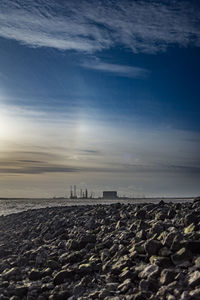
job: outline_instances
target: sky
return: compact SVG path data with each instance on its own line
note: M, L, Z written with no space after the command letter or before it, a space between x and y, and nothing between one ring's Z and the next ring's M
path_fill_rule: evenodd
M1 0L0 7L0 197L49 197L69 195L70 185L76 184L78 189L86 187L96 195L101 195L103 190L117 190L121 196L147 197L168 196L198 196L200 192L200 125L199 121L200 103L200 3L196 0L165 0L159 1L131 0L82 0L78 1L50 0Z

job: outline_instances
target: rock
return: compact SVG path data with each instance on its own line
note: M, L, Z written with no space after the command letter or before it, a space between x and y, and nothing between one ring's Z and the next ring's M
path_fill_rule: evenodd
M181 296L181 300L189 300L190 299L189 292L187 291L183 291L185 292L182 292Z
M177 236L178 235L174 232L171 232L167 234L166 235L164 238L163 243L165 247L169 247L169 249L172 245L174 240Z
M167 300L176 300L176 297L173 295L168 295L167 298Z
M64 253L59 257L59 261L63 264L69 263L72 264L76 263L80 261L81 261L82 258L84 254L82 254L84 253L80 251L76 251L74 252L73 252L69 254L68 252L66 253Z
M57 261L53 260L48 260L47 262L47 266L52 269L55 270L59 268L59 263Z
M192 223L197 224L199 222L200 218L199 213L195 211L190 212L192 213L187 214L184 218L184 224L187 226L191 224Z
M112 283L107 283L106 285L106 289L111 292L115 292L117 289L119 284L114 282L110 282Z
M153 235L155 234L160 235L163 231L163 225L161 221L158 221L153 224L151 229L150 230L150 234Z
M195 263L196 268L200 268L200 256L196 258Z
M114 274L119 275L123 269L132 265L132 263L130 259L126 254L125 256L121 257L118 261L111 266L111 273Z
M147 265L138 275L138 277L143 279L151 277L157 277L159 274L160 270L158 266L156 265L155 265L149 264L151 265Z
M51 295L50 295L48 299L51 300L64 300L68 299L71 295L69 291L58 291L60 292L56 292Z
M78 296L84 293L85 289L85 287L80 283L78 283L78 284L74 286L73 290L73 294L76 296Z
M145 245L141 242L137 243L135 243L131 249L128 251L133 252L135 251L139 254L145 254Z
M63 270L59 272L54 276L54 277L53 281L55 285L59 285L67 281L70 277L69 275L70 275L68 271L64 270Z
M156 240L151 239L153 240L148 240L144 245L145 251L149 256L158 254L158 252L162 246L161 242Z
M199 300L200 298L200 288L198 288L189 292L189 296L190 298L188 299L193 300Z
M191 260L193 256L191 252L190 250L189 252L189 250L185 248L181 248L180 250L175 253L176 254L171 255L171 259L174 264L177 265L184 263L185 261L189 261Z
M155 220L159 220L164 221L166 218L167 216L164 212L160 211L162 212L158 212L155 217Z
M151 264L155 264L161 267L162 268L166 268L171 266L172 264L171 260L167 257L163 257L152 255L154 256L151 256L149 260Z
M89 243L95 243L96 241L96 235L91 233L92 234L87 234L81 237L79 241L79 244L81 248L83 248Z
M36 269L32 269L29 274L29 279L32 280L39 280L42 276L41 272Z
M95 291L91 293L90 293L88 297L90 298L88 299L99 299L98 295L99 297L99 291ZM74 300L75 300L75 299L74 298Z
M170 209L167 214L167 218L172 219L176 216L176 211L174 209Z
M184 228L184 232L185 234L189 234L195 231L196 229L196 227L194 223L191 223L191 224Z
M105 298L110 296L111 294L108 290L104 289L100 291L98 297L99 295L99 299L105 299Z
M140 210L135 213L135 217L139 218L140 219L145 219L146 215L146 211L142 209Z
M10 300L9 297L5 296L2 294L0 294L0 300Z
M159 250L158 255L160 256L167 257L171 255L172 254L171 250L166 247L163 247Z
M200 254L200 240L188 240L184 242L183 245L190 251L195 254Z
M195 197L193 201L193 203L197 203L200 202L200 197Z
M177 274L178 273L173 270L169 269L165 269L163 270L162 270L160 278L160 283L163 285L167 285L173 281L174 281L175 278Z
M117 287L119 288L117 289L121 290L121 292L125 293L130 289L133 287L131 280L132 279L127 279Z
M91 263L88 263L84 264L79 265L79 267L78 268L80 273L82 274L86 274L86 275L91 273L93 270L92 264Z
M133 300L145 300L149 299L147 298L145 293L143 292L139 292L134 295L133 296Z
M104 261L110 257L110 251L107 249L105 249L101 251L100 256L101 261Z
M66 246L70 251L73 250L79 250L80 249L80 245L79 242L74 239L69 239L66 244Z
M159 204L158 205L162 207L162 206L166 205L165 204L164 200L160 200Z
M146 291L156 292L158 288L158 284L157 280L150 278L146 279L142 279L139 284L139 289L144 292L144 291L148 292Z
M8 280L15 279L16 276L20 273L19 268L15 267L12 268L2 273L2 277L6 280L7 278Z
M19 300L21 299L17 296L13 296L9 299L12 300Z
M28 287L24 285L25 286L17 286L14 291L14 294L20 298L21 299L26 296L26 295L28 291Z
M194 287L198 286L200 283L200 272L198 271L194 271L194 272L190 274L188 281L189 286L193 288Z

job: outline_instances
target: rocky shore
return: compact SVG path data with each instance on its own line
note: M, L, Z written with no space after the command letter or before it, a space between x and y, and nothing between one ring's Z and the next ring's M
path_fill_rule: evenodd
M127 204L98 205L48 208L29 211L0 217L0 300L19 300L23 299L34 300L77 300L102 299L115 300L124 299L143 300L147 299L188 300L200 299L200 200L192 203L166 203L162 201L158 204L143 204L137 205Z

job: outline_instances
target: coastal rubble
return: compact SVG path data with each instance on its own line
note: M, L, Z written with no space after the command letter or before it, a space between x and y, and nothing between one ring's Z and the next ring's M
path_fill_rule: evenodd
M0 217L0 300L18 300L22 299L33 300L80 300L97 299L118 300L122 299L133 300L143 300L147 299L156 300L195 300L200 299L200 201L196 200L192 203L166 203L162 201L158 204L122 204L57 207L33 210Z

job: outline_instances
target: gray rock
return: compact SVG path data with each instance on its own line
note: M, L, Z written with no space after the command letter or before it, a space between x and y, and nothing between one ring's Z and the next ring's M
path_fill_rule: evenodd
M158 254L158 252L162 246L161 242L153 239L152 240L148 240L144 245L145 251L149 256Z
M68 299L71 295L69 291L58 291L60 292L56 292L51 295L50 295L48 299L51 300L64 300Z
M190 251L195 254L200 254L200 240L188 240L184 242L183 245Z
M151 256L149 260L151 264L155 264L162 268L164 268L171 267L172 263L170 258L166 257L162 257L153 255L154 256Z
M192 213L187 214L184 218L184 224L187 226L191 224L192 223L197 224L199 222L200 218L199 213L195 211L190 212Z
M195 271L189 275L188 283L190 287L195 287L199 285L200 283L200 273L199 271Z
M173 232L171 232L167 234L166 235L164 238L163 243L165 247L169 247L170 248L174 240L177 236L177 233Z
M146 215L146 211L142 209L140 210L139 210L135 213L135 217L139 218L140 219L145 219Z
M66 244L66 246L70 251L73 250L79 250L80 248L79 242L77 240L73 239L69 239Z
M200 298L200 288L197 288L197 289L190 291L189 294L190 298L188 299L193 300L199 300Z
M193 257L192 252L185 248L181 248L180 250L175 253L176 254L171 255L171 259L174 264L177 265L184 263L186 261L190 261Z
M75 296L79 296L84 293L85 289L85 287L80 283L79 283L75 285L73 289L73 293Z
M172 254L171 250L166 247L163 247L159 250L158 255L161 256L167 257L170 256Z
M20 272L19 268L15 267L12 268L2 273L2 277L6 280L7 278L8 280L15 279L15 278Z
M150 230L150 234L153 235L155 234L160 235L163 231L164 228L162 222L160 221L158 221L153 224L151 229Z
M32 269L29 274L29 279L32 280L37 280L41 279L42 275L40 271L36 269Z
M144 279L150 277L157 277L159 274L160 270L158 266L156 265L155 265L150 264L146 266L138 275L138 277Z
M99 295L99 299L105 299L105 298L110 296L111 294L111 292L105 289L104 289L100 291L98 297Z
M200 268L200 256L195 259L195 264L196 268Z
M143 292L139 292L133 295L133 300L147 300L148 299L145 293Z
M118 286L118 288L121 292L125 293L130 289L134 286L133 285L131 279L126 279L125 281Z
M47 262L47 266L52 269L55 270L59 268L59 263L57 261L53 260L48 260Z
M167 285L172 282L173 282L177 274L178 273L171 269L165 269L163 270L162 270L160 278L160 283L163 285Z
M71 277L68 271L67 270L63 270L59 272L54 276L54 277L53 281L55 285L59 285L65 282Z

